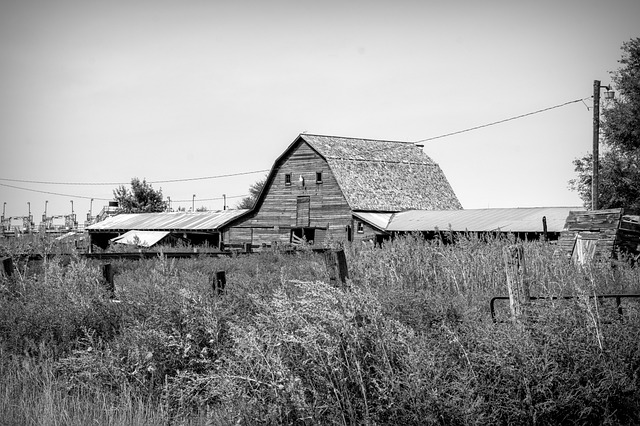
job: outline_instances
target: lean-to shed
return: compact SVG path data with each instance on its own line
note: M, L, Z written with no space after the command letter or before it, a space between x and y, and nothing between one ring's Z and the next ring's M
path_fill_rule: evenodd
M422 233L426 238L446 237L449 232L456 234L471 233L482 235L515 234L520 239L536 240L546 235L547 240L557 240L564 228L567 217L577 207L528 207L524 208L499 208L431 211L425 210L410 210L394 213L379 213L361 212L353 213L356 217L392 235L415 232Z
M221 238L221 228L234 219L246 212L246 210L223 210L221 211L193 212L134 213L130 214L119 214L87 227L91 244L104 249L109 245L110 240L119 241L140 241L142 245L149 246L168 238L181 239L192 245L198 245L207 244L212 247L220 247L223 242Z

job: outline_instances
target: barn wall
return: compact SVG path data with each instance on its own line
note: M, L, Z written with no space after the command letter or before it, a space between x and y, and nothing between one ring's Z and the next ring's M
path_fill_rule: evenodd
M254 245L271 244L274 240L284 244L290 241L291 229L297 227L297 198L303 196L309 196L309 227L316 228L315 244L321 244L326 239L342 241L347 237L346 226L352 225L351 210L346 200L325 160L304 142L300 142L282 160L273 177L267 184L263 200L257 211L243 220L234 224L224 233L225 245L239 245L249 242ZM322 183L316 183L316 172L322 172ZM291 174L291 184L287 185L285 181L285 174ZM304 184L299 178L304 178Z
M354 217L353 222L353 241L357 242L361 242L365 241L370 242L376 242L376 237L379 235L383 235L383 233L371 226L366 222L360 220ZM358 231L359 228L361 232Z

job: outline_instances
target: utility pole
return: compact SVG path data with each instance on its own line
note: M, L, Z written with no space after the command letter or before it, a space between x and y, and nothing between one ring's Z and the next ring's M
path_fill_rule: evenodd
M594 80L593 91L593 162L592 185L592 210L598 210L599 204L598 192L599 190L599 138L600 116L599 108L600 100L600 80Z

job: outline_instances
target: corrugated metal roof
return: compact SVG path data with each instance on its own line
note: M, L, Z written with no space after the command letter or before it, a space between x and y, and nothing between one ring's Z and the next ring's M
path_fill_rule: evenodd
M495 231L510 232L543 232L542 218L546 217L548 232L561 232L564 227L569 211L579 211L584 209L580 207L536 207L534 208L499 208L437 211L417 210L403 211L392 215L385 230L393 232L427 231L442 230L481 232ZM358 213L362 218L368 221L363 213Z
M171 233L167 231L147 231L131 230L122 235L109 240L115 243L126 244L136 244L143 247L150 247L157 243L165 237Z
M121 214L111 217L85 228L90 232L94 231L137 230L165 230L196 231L207 231L216 230L247 211L243 209L238 210L230 210L199 212L144 213L130 214Z

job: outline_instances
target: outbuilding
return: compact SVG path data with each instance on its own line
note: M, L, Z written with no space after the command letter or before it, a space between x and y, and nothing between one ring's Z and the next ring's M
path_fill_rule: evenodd
M234 219L246 212L246 210L224 210L220 211L194 212L133 213L111 216L102 221L86 227L92 245L104 249L111 243L130 243L147 247L163 242L171 243L180 240L189 245L206 245L213 247L221 248L224 243L221 237L221 228Z

